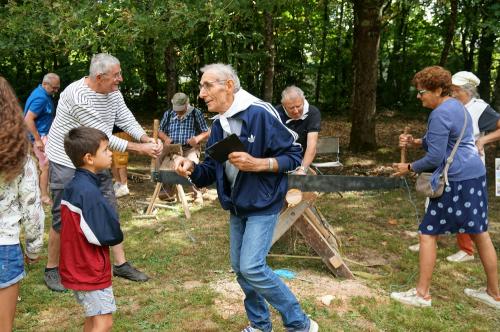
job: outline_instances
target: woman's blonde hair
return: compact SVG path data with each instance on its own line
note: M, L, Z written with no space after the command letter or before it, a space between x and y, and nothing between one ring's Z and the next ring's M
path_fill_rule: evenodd
M0 122L2 126L2 130L0 130L0 177L5 181L11 181L22 172L29 148L28 134L22 114L22 110L19 104L16 96L12 88L8 82L4 77L0 76Z

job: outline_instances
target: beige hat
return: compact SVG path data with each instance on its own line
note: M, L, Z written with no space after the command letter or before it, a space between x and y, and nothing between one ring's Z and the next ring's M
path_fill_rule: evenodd
M480 84L480 80L477 76L470 72L466 71L462 71L455 73L452 77L452 84L458 86L462 86L467 84L476 87Z
M182 111L186 109L186 105L189 105L189 97L185 94L181 92L175 93L171 101L172 102L173 110L176 111Z

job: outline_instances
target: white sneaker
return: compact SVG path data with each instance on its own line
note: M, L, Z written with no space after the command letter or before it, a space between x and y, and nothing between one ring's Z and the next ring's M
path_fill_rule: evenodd
M310 319L310 326L308 332L318 332L319 328L318 324L314 320Z
M474 260L474 255L470 255L466 252L462 250L460 250L454 254L447 257L446 259L451 262L465 262Z
M250 325L246 327L240 332L262 332L262 330L254 328ZM273 332L273 330L270 331Z
M464 293L468 296L473 298L490 306L496 309L500 309L500 299L496 300L491 296L487 293L485 288L480 289L476 290L467 288L465 290L464 288Z
M404 292L392 292L390 295L391 298L401 303L419 307L430 307L432 303L431 297L429 295L427 300L417 294L416 288L413 288L408 291Z
M417 244L409 246L408 249L413 252L419 252L420 248L420 244L418 242Z
M129 190L127 185L122 185L120 184L118 188L118 189L115 190L115 194L116 198L119 198L125 196L129 194Z

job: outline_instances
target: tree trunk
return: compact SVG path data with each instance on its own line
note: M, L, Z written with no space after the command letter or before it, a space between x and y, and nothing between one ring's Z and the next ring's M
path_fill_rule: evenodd
M165 49L164 54L165 74L167 82L166 92L167 96L168 106L170 108L172 107L171 102L172 97L177 91L177 82L176 63L175 50L173 45L169 44Z
M268 10L264 11L265 31L264 42L264 46L266 50L266 56L264 72L263 97L264 101L272 102L273 96L274 69L275 55L274 32L273 15Z
M335 66L334 87L333 100L339 100L341 96L341 92L340 83L344 77L343 73L342 56L341 57L342 51L342 39L344 11L345 3L344 5L344 0L342 0L340 4L339 12L340 11L337 21L338 25L337 26L337 37L335 49L335 54L337 55L335 58ZM332 108L334 109L338 107L335 104Z
M477 75L481 82L478 87L478 91L482 99L489 103L491 94L490 80L491 78L490 74L492 65L492 58L494 47L495 39L495 35L487 25L482 28L478 56L478 64Z
M352 55L353 69L353 77L351 111L352 126L350 136L350 149L355 152L373 150L377 147L375 129L376 96L378 63L378 53L380 41L383 0L354 0L354 30L353 34L354 40Z
M156 112L158 103L158 82L156 74L155 53L155 46L154 39L150 38L144 40L143 47L143 51L145 66L145 74L146 90L144 94L145 100L146 105L149 110Z
M404 100L406 96L402 92L406 90L402 86L408 82L403 82L405 77L404 73L406 68L404 61L406 57L406 47L407 19L410 10L410 6L406 0L403 0L398 3L399 9L398 7L399 14L397 15L395 33L393 39L393 44L387 76L387 87L385 95L385 104L394 105L399 100Z
M318 104L320 96L322 75L324 68L324 63L326 48L326 41L327 35L329 28L329 12L328 8L329 0L322 0L323 8L323 18L322 37L320 55L320 60L317 72L316 78L315 99L315 103Z
M478 38L478 30L479 22L480 18L478 14L478 5L472 5L468 3L464 3L462 10L464 17L464 23L462 24L461 35L461 41L463 61L463 70L468 71L474 71L474 52L476 49L476 45Z
M492 107L497 111L500 111L500 61L497 66L497 75L496 79L494 92L493 97Z
M445 39L443 49L441 54L440 63L439 61L440 66L445 66L446 64L449 53L453 39L457 18L457 0L450 0L451 8L450 15L449 17L447 27L448 28L445 35Z

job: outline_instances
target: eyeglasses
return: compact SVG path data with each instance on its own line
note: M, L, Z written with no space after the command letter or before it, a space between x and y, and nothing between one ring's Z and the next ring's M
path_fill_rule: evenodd
M52 89L59 90L60 89L60 85L52 85L51 83L47 83Z
M421 89L422 90L417 90L417 94L421 96L426 93L430 91L429 90Z
M204 89L207 91L211 90L214 87L215 83L222 83L228 81L226 80L215 80L213 81L209 81L199 84L199 88L200 92Z
M109 73L101 73L101 75L109 75L113 76L114 79L117 79L122 77L122 72L120 71L118 72L113 74Z

